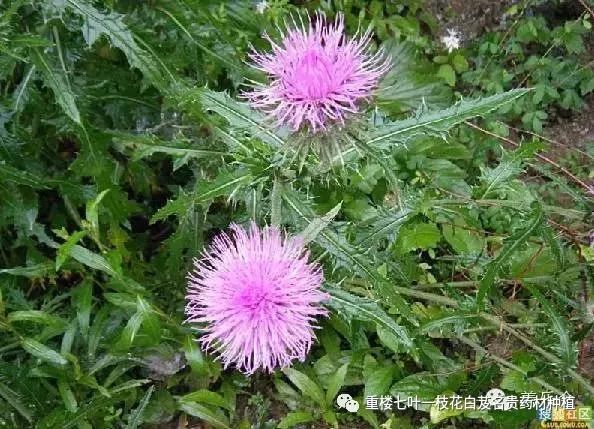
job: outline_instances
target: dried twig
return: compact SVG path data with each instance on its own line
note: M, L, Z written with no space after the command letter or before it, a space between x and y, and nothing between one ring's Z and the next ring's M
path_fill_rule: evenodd
M589 13L594 20L594 10L583 0L578 0L582 5Z
M500 121L498 122L505 125L509 128L519 133L531 135L540 139L547 142L560 147L566 148L579 153L584 156L594 160L594 156L591 155L577 147L573 147L567 144L557 141L545 136L531 131L525 130L511 126Z
M567 169L551 159L541 154L537 153L536 156L540 159L548 163L556 168L581 187L586 191L589 196L592 192L592 187L587 184L577 177ZM482 128L468 121L463 122L469 126L486 134L499 139L508 143L519 148L520 144L508 138L501 136L489 131Z

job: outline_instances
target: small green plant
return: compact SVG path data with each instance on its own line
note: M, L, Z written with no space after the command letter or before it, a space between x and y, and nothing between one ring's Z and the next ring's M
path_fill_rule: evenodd
M518 8L514 6L509 19L515 19L508 31L491 33L485 35L476 42L476 48L471 51L470 69L462 74L462 86L464 90L492 94L520 86L530 87L534 89L533 94L501 111L508 120L520 119L526 129L540 133L552 109L579 111L584 105L584 97L594 91L594 71L591 65L582 59L585 52L584 38L590 33L592 26L590 15L585 13L578 18L553 27L541 16L514 16ZM451 84L454 80L450 72L448 79Z

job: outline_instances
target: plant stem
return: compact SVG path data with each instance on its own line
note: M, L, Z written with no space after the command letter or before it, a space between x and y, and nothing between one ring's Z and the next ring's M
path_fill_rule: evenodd
M527 337L517 331L499 318L486 313L479 313L480 317L500 327L533 349L550 362L555 365L562 367L564 366L561 360L556 356L540 347ZM593 396L594 396L594 386L577 372L570 368L564 368L567 372Z
M486 349L477 343L464 336L460 335L457 339L479 352L493 360L503 366L521 373L525 376L528 376L527 372L521 368L510 362L490 352ZM559 390L538 377L530 377L533 381L539 384L549 391L560 394L564 393Z
M478 280L470 280L466 281L441 282L437 283L429 283L419 284L415 285L415 288L419 288L430 289L446 287L461 288L474 287L481 282ZM515 283L519 282L534 283L540 283L544 281L552 280L555 278L552 276L536 276L532 277L521 277L514 279L500 279L500 282L505 283Z
M460 306L457 301L451 298L440 295L416 290L403 287L395 286L394 289L402 295L409 296L434 302L446 305L457 308Z
M551 165L556 168L564 174L570 179L585 190L587 193L591 193L591 187L576 176L564 167L559 164L553 160L539 153L536 153L535 156ZM486 134L506 142L517 148L521 146L520 144L508 138L500 136L494 133L484 129L468 121L463 122L469 126Z
M548 326L546 323L517 323L513 324L508 325L514 328L540 328ZM467 333L478 332L486 330L500 329L498 327L494 326L484 326L482 327L468 329L463 332Z
M531 348L552 364L556 366L563 367L562 361L556 356L536 344L527 337L516 330L500 318L484 312L479 312L478 316L500 328L506 331L518 339ZM399 293L403 295L410 296L450 306L459 310L460 306L458 302L451 298L440 295L418 291L396 286L394 289ZM594 387L582 376L574 370L570 368L564 368L570 376L586 389L594 397Z
M450 199L439 199L431 200L429 203L433 205L462 205L475 204L481 206L494 206L514 208L520 210L523 208L527 209L529 205L524 202L507 200L487 199L475 199L454 198ZM588 213L584 211L566 208L561 208L549 205L543 205L543 209L547 212L552 212L568 218L581 219Z

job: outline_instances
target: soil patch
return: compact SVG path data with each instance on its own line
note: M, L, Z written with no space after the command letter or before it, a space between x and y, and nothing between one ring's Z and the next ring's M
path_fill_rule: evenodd
M512 6L520 2L517 0L432 0L427 2L426 7L428 12L435 17L439 25L439 33L445 35L448 30L454 30L460 33L463 41L469 41L486 32L496 30L506 26L508 21L506 11Z
M560 114L555 112L551 114L553 120L551 125L544 130L544 135L548 138L556 142L551 148L551 153L557 156L564 155L567 150L576 147L585 149L594 142L594 94L590 94L585 100L585 104L583 108L580 112L573 113L569 118L563 118Z

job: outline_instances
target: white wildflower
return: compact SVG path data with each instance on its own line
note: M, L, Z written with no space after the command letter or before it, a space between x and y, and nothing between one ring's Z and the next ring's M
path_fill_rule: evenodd
M447 32L447 36L442 36L441 38L441 42L443 43L450 53L454 50L459 48L460 46L461 39L458 32L454 30L448 28Z
M260 14L264 14L264 12L268 6L268 4L266 0L262 0L256 4L256 11Z

